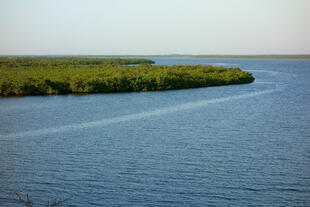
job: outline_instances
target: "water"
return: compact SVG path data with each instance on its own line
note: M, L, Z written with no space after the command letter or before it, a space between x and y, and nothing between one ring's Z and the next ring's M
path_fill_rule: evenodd
M236 206L310 206L310 75L310 60L302 59L208 59L170 58L151 58L159 64L207 64L237 67L252 72L257 80L251 84L156 92L80 95L35 96L0 98L0 206L18 206L14 191L24 195L28 193L37 206L44 206L48 200L74 195L65 206Z

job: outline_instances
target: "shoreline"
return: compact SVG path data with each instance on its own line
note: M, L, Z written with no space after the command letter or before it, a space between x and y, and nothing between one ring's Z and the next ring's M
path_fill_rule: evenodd
M99 58L97 59L104 58L132 58L149 57L147 58L154 57L177 57L198 58L224 58L231 59L229 58L252 59L310 59L310 54L290 55L292 54L284 55L280 55L276 54L272 55L268 54L264 55L203 55L179 54L155 55L157 54L151 55L90 55L77 55L66 54L62 55L0 55L0 58L96 58L94 59Z

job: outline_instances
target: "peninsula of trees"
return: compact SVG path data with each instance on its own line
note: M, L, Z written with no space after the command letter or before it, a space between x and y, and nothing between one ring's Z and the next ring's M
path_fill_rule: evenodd
M51 94L80 93L105 93L116 92L149 91L179 89L226 85L231 84L240 84L253 82L254 78L250 73L243 71L238 68L231 68L217 67L209 65L175 65L171 66L159 65L151 65L155 62L146 59L120 58L73 58L63 57L59 58L43 57L2 57L0 60L0 95L28 95Z

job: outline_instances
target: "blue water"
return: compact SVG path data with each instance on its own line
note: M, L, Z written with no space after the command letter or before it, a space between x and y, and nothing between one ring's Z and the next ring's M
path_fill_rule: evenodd
M80 95L37 96L0 98L0 206L19 206L14 191L24 195L28 193L37 206L45 206L48 200L74 195L64 206L258 206L310 206L310 60L302 59L203 59L181 58L154 58L157 64L208 64L230 67L237 67L250 72L255 76L256 80L251 84L156 92Z

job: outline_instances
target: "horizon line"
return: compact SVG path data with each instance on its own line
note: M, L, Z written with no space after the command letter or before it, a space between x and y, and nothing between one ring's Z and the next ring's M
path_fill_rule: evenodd
M310 56L310 53L308 54L266 54L268 53L264 54L184 54L176 53L172 53L170 54L147 54L149 55L143 54L0 54L0 57L15 56L109 56L129 56L127 57L134 56Z

